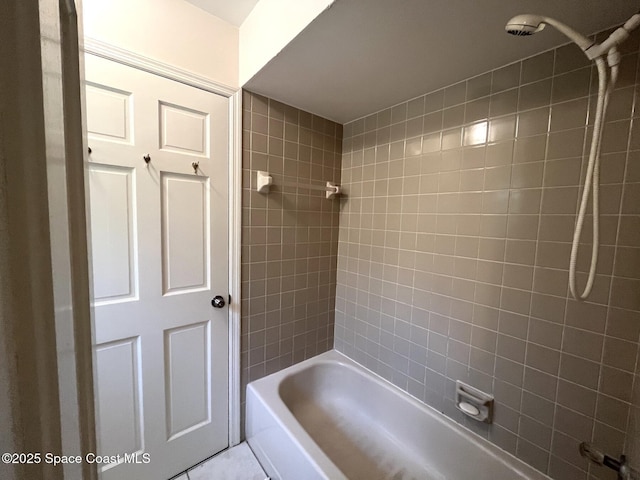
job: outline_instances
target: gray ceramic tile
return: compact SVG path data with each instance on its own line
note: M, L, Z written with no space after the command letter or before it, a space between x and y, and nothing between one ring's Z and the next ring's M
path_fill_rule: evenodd
M629 404L614 398L604 395L599 395L596 411L596 419L601 422L613 428L623 431L627 428L630 410Z
M546 155L547 135L537 135L535 136L518 138L515 143L515 148L513 160L516 163L538 162L544 160Z
M524 437L519 437L516 455L524 461L528 463L543 472L546 472L549 460L549 453L542 448L531 443L524 439Z
M588 98L581 98L579 99L561 103L552 106L551 113L551 118L550 131L557 131L580 127L584 127L587 122L587 116ZM613 118L609 116L606 118Z
M495 94L490 97L490 117L498 117L504 115L515 113L517 110L519 93L518 89L512 89Z
M466 96L466 100L469 101L489 95L491 92L492 75L490 71L489 73L483 74L468 80L467 83Z
M584 139L586 131L583 127L582 128L574 129L550 133L549 137L547 157L549 159L555 159L575 157L582 155Z
M555 408L555 404L552 402L527 391L522 391L522 413L544 425L552 426Z
M568 44L555 50L556 58L554 73L559 74L590 65L588 59L582 58L578 55L576 55L577 51L575 45Z
M466 82L461 82L456 84L449 87L445 88L444 93L444 106L447 107L462 103L465 101L466 91Z
M517 62L498 69L493 71L492 80L492 94L518 86L520 77L521 63Z
M600 361L604 340L603 336L601 335L573 328L567 327L564 332L563 343L563 351L588 360L596 361Z
M548 426L528 417L523 415L520 419L520 424L518 433L523 438L543 449L546 450L550 449L551 441L552 429Z
M587 96L589 92L590 72L590 68L584 68L554 77L553 93L552 94L553 102L561 102L581 97Z
M556 349L560 349L562 337L562 326L552 322L535 318L531 318L529 323L528 340L534 343Z
M543 80L520 87L520 92L518 106L518 110L522 111L544 106L549 104L551 100L551 89L552 83L550 79L546 80Z
M546 107L535 109L520 113L518 117L518 124L517 137L525 137L547 133L549 126L550 109ZM585 112L585 118L586 116L586 110Z
M554 51L550 51L545 53L531 57L523 61L522 64L521 79L522 83L528 83L543 79L551 76L553 72L554 60Z

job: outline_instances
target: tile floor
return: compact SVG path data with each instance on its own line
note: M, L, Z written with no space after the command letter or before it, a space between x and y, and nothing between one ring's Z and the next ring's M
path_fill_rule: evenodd
M267 480L267 476L264 472L247 443L244 442L236 446L220 453L172 480Z

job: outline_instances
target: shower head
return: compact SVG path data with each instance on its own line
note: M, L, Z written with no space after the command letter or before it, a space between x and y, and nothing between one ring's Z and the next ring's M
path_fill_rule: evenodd
M507 24L505 27L507 33L518 36L528 36L538 32L545 28L545 24L542 16L527 14L514 16Z
M557 29L580 47L584 51L590 48L594 43L579 33L562 23L551 18L533 14L524 14L513 17L506 25L505 30L512 35L523 36L531 35L544 29L545 25L550 25Z

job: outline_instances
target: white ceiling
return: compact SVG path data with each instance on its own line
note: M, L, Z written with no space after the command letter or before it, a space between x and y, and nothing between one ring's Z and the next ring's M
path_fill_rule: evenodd
M406 100L565 43L567 39L550 27L532 37L515 37L504 33L506 20L519 13L536 13L556 18L586 35L622 22L640 9L640 0L342 0L338 0L317 18L244 86L250 90L339 122L344 123ZM576 55L583 54L576 48Z
M260 0L185 0L190 3L234 25L239 27L244 21L258 2Z

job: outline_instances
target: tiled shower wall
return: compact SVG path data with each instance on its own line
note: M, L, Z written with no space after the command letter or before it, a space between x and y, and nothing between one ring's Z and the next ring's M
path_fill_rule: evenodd
M340 182L341 166L342 126L333 122L244 90L243 95L243 163L241 279L242 297L241 357L243 403L246 383L333 348L339 208L338 200L327 200L323 191L304 188L310 185L323 188L327 181ZM274 184L268 194L255 191L257 170L267 171L272 175Z
M580 50L572 44L532 57L411 100L344 125L342 184L346 193L341 206L336 309L335 347L409 392L556 479L615 478L611 471L589 465L578 455L578 443L591 441L613 456L636 452L633 461L640 468L637 440L640 387L637 382L640 315L640 125L637 74L639 38L637 34L624 45L620 79L610 103L602 147L601 246L595 287L587 302L575 302L568 293L569 254L594 114L597 75ZM462 380L496 396L494 424L479 424L464 417L453 405L455 380ZM578 285L584 286L590 255L591 221L588 217L580 248ZM527 41L506 36L504 42Z

